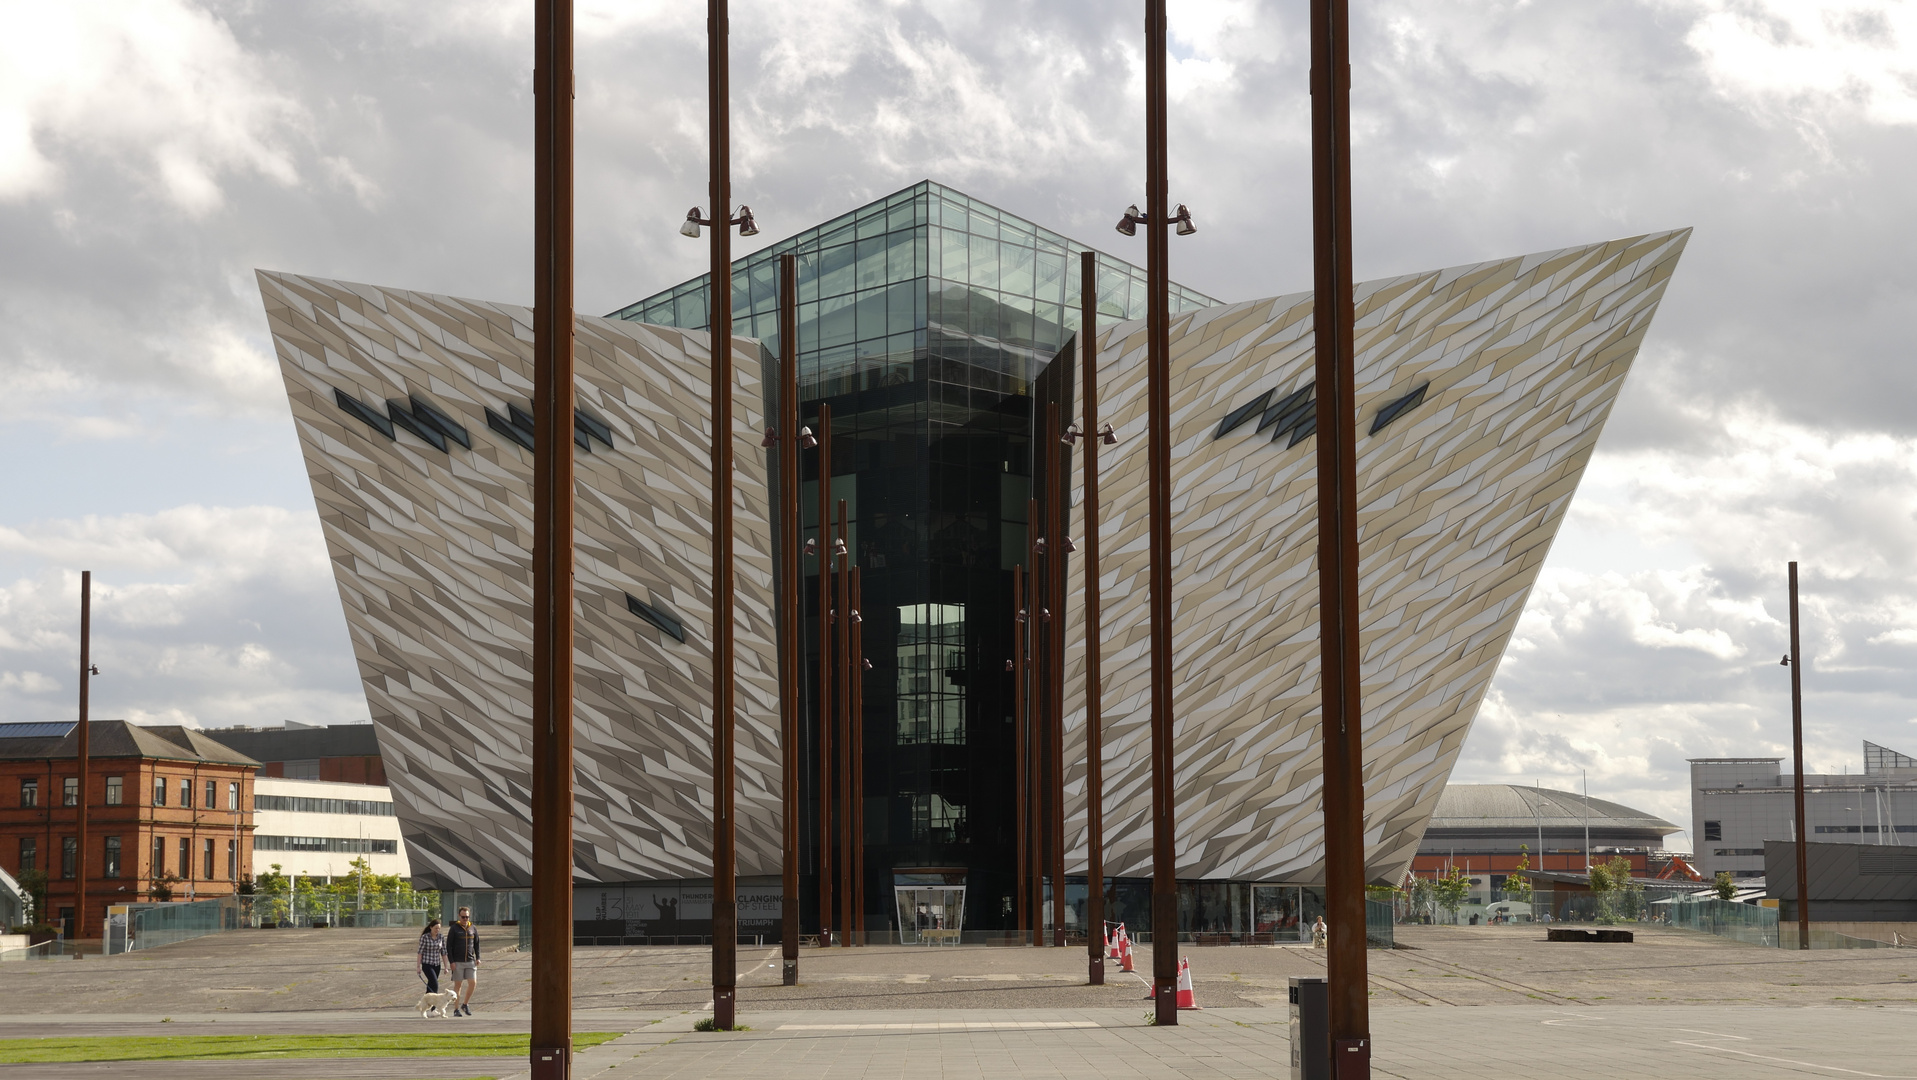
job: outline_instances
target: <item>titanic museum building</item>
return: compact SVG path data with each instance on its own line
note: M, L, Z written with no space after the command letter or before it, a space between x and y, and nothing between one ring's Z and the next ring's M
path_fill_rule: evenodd
M774 580L776 502L795 496L814 538L821 485L847 508L847 554L861 575L860 889L868 934L938 927L987 934L1016 929L1017 759L1013 577L1027 560L1029 499L1082 538L1082 469L1048 492L1038 464L1045 404L1072 419L1084 245L928 180L738 259L734 264L740 931L777 937L782 793ZM532 334L529 308L264 271L259 283L415 878L493 923L519 919L530 877ZM1690 232L1674 230L1357 284L1356 294L1367 871L1374 882L1402 879ZM1220 300L1174 285L1171 300L1176 837L1182 930L1284 938L1315 916L1324 860L1319 799L1311 294ZM580 942L696 941L709 929L711 715L708 281L702 276L600 317L578 317L575 929ZM1110 915L1140 925L1149 907L1150 801L1145 563L1144 270L1098 253L1096 346L1101 414L1120 440L1100 450L1104 849ZM1072 564L1064 591L1063 857L1068 929L1086 893L1083 568ZM801 416L812 427L831 408L832 460L802 452L800 492L776 491L776 445L760 447L776 402L778 256L796 256ZM816 557L803 559L802 926L820 927Z

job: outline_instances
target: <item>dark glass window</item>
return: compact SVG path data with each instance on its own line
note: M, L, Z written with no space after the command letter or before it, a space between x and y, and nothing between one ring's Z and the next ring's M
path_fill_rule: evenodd
M39 783L37 778L28 778L21 781L20 807L29 808L38 806Z
M104 851L103 876L109 878L117 878L121 876L121 838L117 836L107 836L104 841Z
M639 600L627 593L626 600L630 611L682 643L687 640L686 631L681 620L662 609Z
M435 424L416 418L408 404L397 400L390 399L386 402L387 408L387 416L393 425L411 433L441 452L447 452L447 439Z
M228 783L228 796L226 809L230 811L237 811L240 806L240 783L236 781Z
M454 420L449 415L415 393L409 397L412 415L420 422L436 429L447 438L467 449L471 448L471 440L466 428Z
M160 878L165 874L166 862L166 842L164 838L156 836L153 840L151 875L156 880Z
M203 868L202 879L211 881L215 879L215 842L212 838L203 839Z
M153 795L152 804L157 807L163 807L167 805L167 779L160 777L155 777L153 784Z
M179 782L179 800L178 804L182 809L193 808L193 798L192 783L190 779L182 778Z
M341 390L335 388L335 399L340 408L391 440L396 438L393 424L390 419Z
M61 866L61 878L66 879L71 879L75 877L77 857L77 839L73 837L62 837Z
M122 805L124 797L124 778L120 776L111 776L106 778L105 805L116 806Z
M179 872L183 878L191 880L193 870L191 840L187 837L181 837L178 841L178 860Z
M64 777L62 781L62 806L77 806L79 802L79 781L77 777Z
M394 816L393 803L380 801L329 799L273 795L256 793L253 800L256 810L282 811L306 813L327 813L378 816Z
M226 841L227 865L227 879L237 881L238 877L238 855L236 842L230 839Z
M273 851L393 854L397 852L397 840L387 839L284 836L256 836L254 840L255 851Z
M1267 390L1251 402L1232 411L1220 423L1214 434L1214 438L1221 438L1253 416L1263 411L1266 407L1274 390Z
M208 809L216 809L218 805L218 783L214 780L206 780L204 787L204 801L202 805Z
M18 869L23 873L37 869L37 838L26 837L19 840L19 858Z
M1429 388L1428 382L1401 397L1383 406L1375 417L1368 434L1375 435L1398 417L1421 404Z
M1704 841L1722 841L1721 821L1707 819L1704 823Z

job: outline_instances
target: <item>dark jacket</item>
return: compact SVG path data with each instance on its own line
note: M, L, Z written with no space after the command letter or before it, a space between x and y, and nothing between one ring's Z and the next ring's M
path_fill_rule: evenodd
M445 953L447 961L455 963L465 963L478 962L480 958L480 944L476 926L468 927L455 923L448 927L445 937Z

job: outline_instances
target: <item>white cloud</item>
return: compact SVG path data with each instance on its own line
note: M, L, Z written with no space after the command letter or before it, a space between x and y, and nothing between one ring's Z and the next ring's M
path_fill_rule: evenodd
M1690 6L1702 13L1685 39L1703 58L1705 68L1717 90L1750 109L1812 123L1834 116L1859 116L1875 124L1917 124L1917 9L1908 4L1845 0L1705 0Z
M197 5L176 0L131 4L86 0L41 4L15 1L0 8L8 32L0 37L0 199L57 195L66 170L94 161L134 174L150 192L191 215L202 216L222 205L221 174L246 171L289 185L299 179L287 137L305 126L305 110L270 84L262 58L244 49L225 22Z

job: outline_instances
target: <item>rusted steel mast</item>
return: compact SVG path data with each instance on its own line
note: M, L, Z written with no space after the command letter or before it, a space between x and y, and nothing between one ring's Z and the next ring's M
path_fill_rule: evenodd
M832 921L832 798L834 649L832 636L833 532L830 511L832 456L832 422L830 405L819 405L819 443L817 497L817 543L818 595L817 599L818 695L816 719L818 766L818 851L817 868L818 914L821 945L826 945Z
M1015 798L1014 803L1015 827L1016 929L1023 931L1031 925L1033 902L1030 895L1028 815L1030 772L1028 728L1030 721L1025 692L1027 668L1025 644L1029 617L1026 604L1025 567L1015 565L1013 574L1014 594L1014 648L1012 666L1013 673Z
M1799 950L1810 949L1810 903L1808 893L1808 841L1803 758L1801 674L1803 666L1800 648L1797 562L1791 561L1788 566L1789 578L1789 614L1791 685L1793 729L1794 800L1796 846L1796 899L1799 927Z
M571 1015L573 743L574 313L573 157L574 153L573 14L571 0L538 0L535 13L535 193L533 594L532 961L531 1073L536 1080L558 1080L570 1074Z
M799 898L801 845L800 800L802 695L800 687L803 652L800 466L799 457L804 447L800 435L798 396L798 345L796 323L796 257L789 253L779 256L778 322L781 360L778 433L780 476L781 639L782 801L783 818L781 940L783 985L796 985L798 977Z
M1099 581L1099 516L1097 460L1100 438L1097 426L1096 335L1096 252L1081 252L1081 310L1079 338L1083 386L1085 581L1084 589L1087 813L1088 818L1086 926L1090 985L1103 985L1105 971L1103 934L1104 914L1102 828L1102 688Z
M1348 24L1346 0L1312 0L1310 17L1315 277L1314 310L1322 701L1323 793L1328 941L1329 1027L1335 1078L1369 1077L1370 1045L1367 990L1362 699L1354 380L1354 318L1351 252Z
M837 499L837 525L839 538L846 546L839 554L837 605L838 616L839 696L838 737L840 745L837 766L839 789L839 879L837 887L841 944L848 947L853 944L853 927L851 885L852 854L848 840L851 811L850 737L853 666L851 642L852 610L850 594L851 561L848 503Z
M1178 910L1173 802L1174 718L1170 479L1168 196L1166 82L1167 33L1164 0L1146 0L1147 215L1148 261L1147 404L1148 565L1152 808L1152 945L1156 1024L1176 1026L1177 928Z
M1053 887L1052 914L1054 947L1065 947L1067 940L1065 925L1066 902L1064 832L1064 718L1065 560L1069 525L1069 504L1059 404L1048 401L1043 449L1047 466L1047 590L1051 619L1045 624L1048 673L1046 688L1050 716L1051 862Z
M80 664L76 742L77 768L76 841L76 900L73 936L77 940L85 937L87 904L87 853L89 849L88 811L90 791L90 743L89 704L91 667L90 656L90 571L83 571L81 577L80 612ZM103 922L102 952L107 947ZM44 923L44 913L36 912L36 917Z

